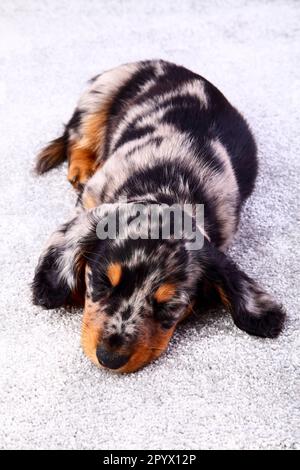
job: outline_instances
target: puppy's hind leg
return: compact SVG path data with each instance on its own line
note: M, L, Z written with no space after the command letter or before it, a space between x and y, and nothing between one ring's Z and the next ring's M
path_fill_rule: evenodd
M71 127L69 134L69 147L68 158L69 162L68 179L76 189L81 189L88 180L109 156L109 137L108 126L113 107L118 98L118 94L120 90L133 75L137 70L137 64L126 64L105 72L91 80L87 89L80 98L78 105L73 117L74 125L70 121Z
M38 155L35 168L37 174L42 174L58 166L68 159L68 179L75 189L80 189L93 174L95 170L97 157L100 147L103 135L103 130L105 118L104 114L94 112L91 116L88 112L76 108L62 135L49 143Z
M68 155L68 160L69 164L68 169L68 179L75 189L80 190L94 173L99 165L101 160L101 155L104 147L105 131L107 126L108 114L107 108L101 107L97 112L91 113L81 111L77 111L81 116L80 123L77 130L70 133Z
M49 143L38 155L36 166L37 173L42 174L64 162L62 161L68 160L68 179L75 189L82 189L82 187L109 155L109 145L108 126L113 107L116 102L123 106L123 102L119 103L118 94L123 86L139 71L138 64L131 63L123 65L105 72L91 80L86 90L81 97L71 119L66 126L63 135Z

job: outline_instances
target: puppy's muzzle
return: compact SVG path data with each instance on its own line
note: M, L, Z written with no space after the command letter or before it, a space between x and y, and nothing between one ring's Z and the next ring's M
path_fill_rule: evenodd
M118 353L113 351L109 351L105 346L101 345L100 344L97 348L96 353L97 358L100 364L101 365L107 368L112 369L118 369L125 365L128 361L130 356L121 354Z

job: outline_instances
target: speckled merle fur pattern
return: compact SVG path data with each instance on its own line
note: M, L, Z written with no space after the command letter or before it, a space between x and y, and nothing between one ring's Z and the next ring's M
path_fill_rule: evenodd
M33 302L46 308L56 308L71 302L75 291L99 306L99 315L105 314L104 330L101 341L114 339L116 345L129 345L138 340L141 331L153 323L164 329L174 327L184 316L186 309L192 305L195 313L202 304L209 307L214 301L222 302L231 313L236 325L251 334L266 337L276 337L283 327L284 311L257 283L240 270L226 254L226 250L237 230L242 206L253 190L257 173L256 143L245 120L216 87L202 77L180 66L162 61L146 61L121 66L100 75L91 80L61 138L61 150L55 165L67 158L72 141L83 133L83 122L89 114L96 113L105 105L108 112L101 146L96 155L97 169L81 189L79 203L71 219L53 234L40 258L35 274L33 285ZM129 233L126 240L98 240L95 231L97 221L109 211L117 211L119 199L125 197L132 201L148 203L204 204L205 218L204 224L205 242L200 251L187 251L186 240L132 240ZM164 283L175 285L176 291L171 299L161 305L154 303L153 294ZM115 287L111 286L107 278L107 268L112 263L120 263L122 267L121 282ZM86 207L84 201L93 199L93 208ZM110 209L100 209L104 203L111 203ZM82 281L87 264L86 287ZM48 164L45 172L55 164Z

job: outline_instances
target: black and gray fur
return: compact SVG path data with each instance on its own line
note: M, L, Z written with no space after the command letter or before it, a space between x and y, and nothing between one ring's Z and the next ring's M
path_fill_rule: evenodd
M100 167L85 185L80 196L80 204L74 217L53 235L39 261L33 284L33 297L36 304L49 308L55 308L69 303L75 290L83 290L82 269L88 263L87 297L100 304L107 316L105 338L116 337L121 343L135 341L146 317L168 328L179 321L188 305L210 305L210 300L221 301L220 289L224 294L236 325L251 334L266 337L276 337L283 327L284 311L259 285L238 268L225 252L237 230L243 204L252 192L257 174L256 144L246 121L217 88L202 77L182 67L163 61L147 61L122 66L95 77L82 97L62 137L64 155L60 155L57 163L66 158L69 143L81 136L82 124L87 115L98 111L109 102L109 114L102 146L97 155ZM186 240L116 240L98 241L95 230L104 203L113 203L110 210L117 210L118 200L123 197L148 204L153 202L171 204L205 204L204 243L202 250L192 252L186 249ZM152 294L162 282L174 282L178 287L174 299L165 305L155 305ZM115 290L110 287L105 275L107 267L113 261L121 262L124 269L120 285ZM95 209L85 209L84 200L91 197L95 202Z

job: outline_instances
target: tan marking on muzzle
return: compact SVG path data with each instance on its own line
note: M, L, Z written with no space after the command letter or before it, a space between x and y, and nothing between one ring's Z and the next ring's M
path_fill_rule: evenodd
M149 320L149 324L144 325L143 330L135 344L131 345L129 349L131 355L127 363L122 368L110 370L111 372L122 373L129 373L134 372L156 359L165 351L174 332L176 325L167 331L163 330L160 325L155 325ZM102 367L99 363L96 354L97 348L101 342L105 318L105 314L99 313L99 305L93 303L90 299L86 299L86 303L83 318L81 342L84 353L97 367ZM122 353L125 354L127 352L123 346Z
M165 332L160 326L156 329L155 333L149 336L145 335L144 339L139 342L136 347L134 352L127 363L121 368L115 372L122 373L129 373L134 372L140 369L156 359L167 349L170 340L175 330L175 326Z
M83 350L85 354L95 365L100 366L97 358L96 353L97 346L102 335L103 328L104 318L98 311L99 306L93 303L88 299L86 299L85 307L84 312L82 323L81 339L81 343Z

